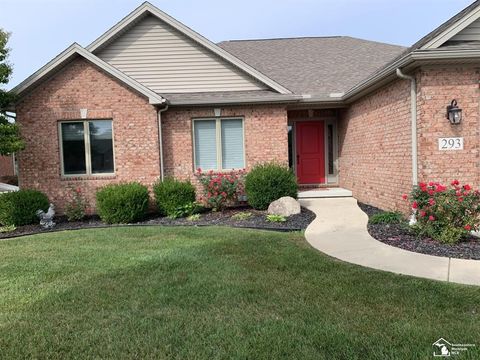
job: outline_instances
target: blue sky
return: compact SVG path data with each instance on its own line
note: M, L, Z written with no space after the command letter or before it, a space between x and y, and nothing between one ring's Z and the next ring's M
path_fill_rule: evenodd
M215 42L225 40L282 37L344 35L408 46L470 4L473 0L237 0L151 0L150 2L196 31ZM8 46L12 49L9 61L14 65L14 73L7 88L12 87L41 67L73 42L86 46L143 2L139 0L0 0L0 26L13 34Z

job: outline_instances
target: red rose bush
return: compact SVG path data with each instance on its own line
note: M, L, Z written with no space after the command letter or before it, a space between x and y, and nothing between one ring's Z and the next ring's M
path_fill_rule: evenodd
M403 194L403 199L410 202L411 207L416 217L416 222L412 227L421 235L428 236L443 243L456 243L466 236L472 231L477 231L480 227L480 193L477 189L475 192L469 184L461 185L458 180L453 180L449 187L437 182L421 183L414 188L410 196Z
M212 208L215 211L222 210L229 205L233 204L238 200L238 196L242 194L243 190L243 181L245 173L245 170L238 170L225 173L218 173L213 171L203 172L200 168L196 171L195 175L203 186L203 195L202 199L207 206Z

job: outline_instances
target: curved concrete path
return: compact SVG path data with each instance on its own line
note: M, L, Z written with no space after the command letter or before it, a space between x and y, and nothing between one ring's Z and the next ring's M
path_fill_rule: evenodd
M300 200L301 205L313 211L317 216L306 230L305 237L312 246L326 254L344 261L375 269L430 279L473 285L480 285L480 260L466 260L426 255L412 252L384 244L370 236L367 230L368 216L358 207L357 202L354 198L324 198L322 199L304 199Z

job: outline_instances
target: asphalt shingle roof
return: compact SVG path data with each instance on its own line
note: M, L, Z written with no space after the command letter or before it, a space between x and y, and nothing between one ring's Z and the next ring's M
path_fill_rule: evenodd
M247 40L241 40L225 41L217 44L222 48L287 88L296 94L307 94L325 97L332 93L338 93L345 92L383 66L404 51L404 47L348 37L338 36L340 37L325 37Z

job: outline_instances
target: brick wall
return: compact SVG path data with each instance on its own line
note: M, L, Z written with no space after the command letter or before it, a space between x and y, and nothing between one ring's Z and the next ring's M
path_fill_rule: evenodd
M340 186L350 189L358 200L384 209L404 208L405 204L401 199L401 194L410 191L412 182L411 163L410 111L410 82L403 80L398 80L385 87L353 103L348 109L343 112L339 121L338 131L339 135L339 182Z
M13 156L0 156L0 178L4 177L5 176L14 176Z
M19 168L19 185L23 188L35 188L45 192L56 206L58 211L62 212L72 188L80 188L88 197L91 212L95 211L95 191L106 184L130 181L138 181L150 187L160 176L158 133L156 109L144 98L82 59L77 59L21 100L17 107L17 118L26 142L26 149L18 154ZM62 178L61 173L58 127L58 121L80 119L80 109L88 109L88 119L113 119L114 148L116 172L114 176L94 177ZM274 160L288 165L287 116L285 106L261 106L230 107L222 109L222 116L240 116L244 118L246 167L250 168L254 163ZM171 109L162 114L163 128L164 165L166 175L184 179L189 178L193 180L192 118L213 117L213 108Z
M408 210L406 204L400 199L401 193L408 193L411 189L411 146L409 81L398 80L355 102L344 112L339 124L339 153L340 185L352 190L355 197L361 201L386 209ZM419 181L439 181L447 184L453 179L471 183L476 187L480 186L480 165L479 70L474 66L437 66L420 68L416 73L417 83L417 108ZM438 141L439 137L464 137L464 151L438 151ZM451 126L446 118L446 106L455 98L463 111L463 120L461 125Z
M247 170L257 163L271 161L276 161L283 164L288 165L288 149L287 114L285 106L272 105L253 106L223 107L221 117L244 117L245 149L245 161ZM193 108L171 109L162 114L162 123L165 175L183 179L190 179L195 182L193 177L194 167L192 129L192 118L214 118L214 109L210 108Z
M480 78L478 69L473 66L438 66L423 68L418 75L418 105L419 115L418 120L419 142L419 178L424 181L430 180L450 183L452 179L457 179L463 182L468 182L476 187L480 187L479 170L479 149L480 143L479 132L480 128L479 109L479 82ZM464 137L464 151L438 151L438 141L439 137ZM450 104L453 99L457 99L459 107L463 110L463 119L461 125L450 125L446 117L446 106Z
M45 192L61 212L70 193L70 189L79 187L86 194L91 205L91 211L94 211L94 199L96 188L107 184L137 180L150 186L160 175L158 133L156 109L148 103L146 98L134 92L83 59L76 59L53 77L36 88L17 105L17 120L21 127L21 131L26 141L26 149L18 153L19 171L19 185L23 188L35 188ZM80 119L80 109L88 109L88 119L112 119L114 137L116 174L112 177L70 178L61 178L61 172L58 129L57 125L58 121Z

